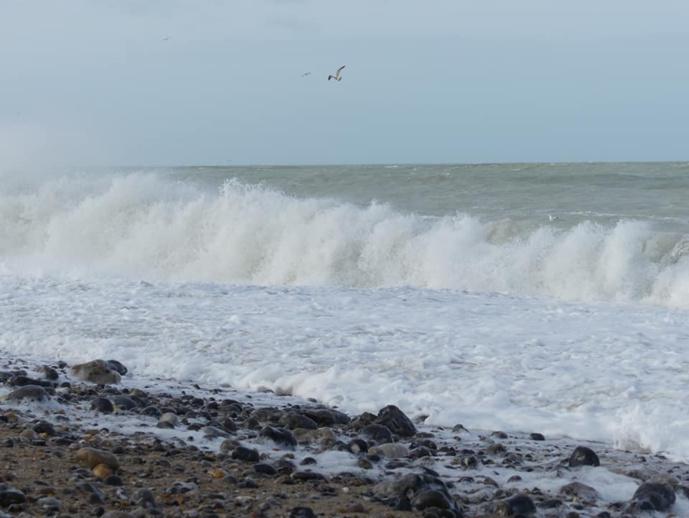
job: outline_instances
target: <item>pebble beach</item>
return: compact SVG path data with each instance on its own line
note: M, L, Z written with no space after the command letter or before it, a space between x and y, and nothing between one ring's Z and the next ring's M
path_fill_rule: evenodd
M206 517L235 516L268 517L519 517L568 517L686 516L689 512L689 466L649 452L620 450L602 443L547 437L537 431L510 432L473 429L470 422L443 427L424 424L425 415L409 416L392 404L376 412L350 415L319 403L269 391L239 391L229 386L203 387L191 382L138 378L123 362L108 359L75 364L6 358L0 367L0 516L103 516L109 518L155 516Z

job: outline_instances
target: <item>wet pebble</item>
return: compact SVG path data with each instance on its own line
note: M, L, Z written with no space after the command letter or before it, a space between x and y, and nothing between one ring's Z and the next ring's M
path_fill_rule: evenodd
M39 380L22 375L18 375L13 377L7 382L11 386L22 386L33 385L45 387L52 387L55 385L49 381Z
M271 440L278 445L291 448L296 446L297 442L293 434L287 429L270 426L266 426L261 430L260 435L261 437L265 437Z
M565 495L573 497L582 502L594 503L600 496L594 487L575 481L563 486L559 491L560 495Z
M503 444L499 443L495 443L488 446L485 451L489 454L492 455L501 455L507 452L506 448Z
M369 455L376 455L392 459L400 458L404 458L409 456L409 451L407 447L399 443L386 443L374 447L370 447L368 451Z
M111 401L104 397L95 397L91 402L91 408L97 412L106 413L110 413L114 412L114 407Z
M230 437L230 433L229 433L224 430L214 426L205 426L203 430L204 437L209 438L207 439L220 438L218 437L225 438Z
M314 430L318 428L318 424L312 419L307 416L294 412L288 412L281 420L281 424L287 428L293 430L299 428L309 430Z
M233 420L229 418L224 418L221 424L222 428L222 429L228 432L232 433L237 431L237 426Z
M18 489L8 485L0 483L0 507L8 507L11 505L24 503L26 501L26 497L23 492Z
M291 478L294 480L303 481L320 480L324 480L325 476L320 473L309 471L299 471L292 473Z
M238 483L237 486L238 488L249 489L255 489L259 487L256 481L249 477L248 477Z
M106 362L107 366L112 370L123 376L123 375L127 374L128 370L122 363L116 360L111 359Z
M139 405L136 401L130 397L121 395L116 395L111 398L113 404L117 410L124 411L129 411L134 409Z
M667 511L672 507L676 499L675 491L669 484L657 482L645 482L639 486L633 496L633 501L637 508L643 511Z
M311 508L307 507L294 507L291 511L288 518L316 518L316 515Z
M79 380L104 385L113 384L117 384L121 381L121 377L119 373L111 368L105 360L94 360L85 363L74 365L71 370L72 374Z
M444 482L436 476L426 473L408 474L396 480L379 482L372 490L380 499L399 510L411 510L414 505L418 509L433 507L433 503L440 503L445 509L454 511L458 510Z
M497 503L495 512L496 516L502 518L524 516L533 516L536 512L536 508L532 499L526 495L518 495L501 502Z
M364 440L360 438L355 438L347 445L347 449L352 453L357 454L362 453L366 453L368 450L368 443Z
M445 493L437 490L427 490L419 493L415 496L411 504L414 509L423 510L432 507L443 509L450 509L452 505L451 501Z
M372 424L364 427L361 431L361 434L379 443L389 443L393 441L393 437L390 429L386 426L379 424Z
M410 419L397 407L393 405L388 405L379 411L377 421L377 423L385 426L394 434L404 437L409 437L416 434L416 428Z
M147 416L158 418L162 415L162 413L158 407L150 405L142 409L140 413Z
M5 398L9 401L44 401L49 399L48 393L44 387L36 385L25 385L9 393Z
M33 431L39 434L44 434L49 436L53 436L56 434L55 427L50 423L46 421L42 420L38 422L33 426Z
M569 467L586 466L600 466L600 462L598 456L594 451L587 447L579 446L574 451L571 455L569 459Z
M363 469L368 470L373 469L373 465L371 461L367 459L362 458L357 461L357 466Z
M164 412L160 417L157 424L157 428L164 428L171 429L176 427L179 421L178 417L175 413L171 412Z
M349 416L336 410L327 408L309 408L302 411L303 414L316 422L319 427L331 427L337 425L344 425L350 422Z
M254 471L257 473L268 476L273 476L277 475L277 471L274 467L269 464L263 463L258 463L253 466Z
M41 372L44 378L50 381L57 381L59 378L59 373L53 368L49 366L44 366L41 368Z
M248 462L258 462L259 458L259 454L257 450L248 448L243 446L239 446L233 450L231 456L233 459L240 460Z

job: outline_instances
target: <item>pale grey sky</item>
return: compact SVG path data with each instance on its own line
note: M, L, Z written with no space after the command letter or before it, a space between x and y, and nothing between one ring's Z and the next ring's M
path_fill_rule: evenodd
M689 121L689 3L685 0L581 0L573 3L548 0L226 0L0 0L0 166L45 163L111 165L367 163L634 160L688 160ZM342 83L327 82L327 75L346 63Z

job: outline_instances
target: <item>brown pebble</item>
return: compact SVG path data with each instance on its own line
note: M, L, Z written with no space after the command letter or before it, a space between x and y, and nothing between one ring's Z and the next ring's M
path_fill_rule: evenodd
M212 479L221 479L225 478L226 474L226 473L223 469L219 468L213 468L208 471L208 473Z
M85 447L80 449L76 453L76 457L79 462L91 469L100 464L104 464L114 470L119 469L119 464L116 457L112 453L94 448Z
M93 467L92 472L98 479L104 480L111 476L113 473L112 469L106 465L101 463Z

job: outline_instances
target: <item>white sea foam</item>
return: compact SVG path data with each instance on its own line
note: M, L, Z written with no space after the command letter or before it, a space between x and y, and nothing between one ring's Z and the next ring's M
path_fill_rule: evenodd
M689 412L682 403L689 378L689 323L689 262L685 237L660 232L644 221L621 221L610 226L587 221L568 227L543 226L527 231L504 220L488 221L465 214L431 218L397 211L385 205L360 206L330 199L295 198L263 188L227 183L220 192L173 181L153 173L118 176L88 175L39 182L16 177L0 186L0 350L11 354L81 360L112 356L125 362L139 376L233 384L245 388L269 387L336 404L349 411L375 410L392 402L412 414L427 414L431 423L463 422L477 428L534 431L607 441L659 450L689 460Z
M586 221L565 229L546 225L530 231L518 231L506 221L489 222L464 214L433 218L401 213L385 205L374 204L364 207L326 199L297 199L271 190L229 182L219 192L205 191L152 174L132 174L124 176L63 178L28 188L0 191L0 260L6 269L20 273L41 272L108 275L176 281L201 281L277 285L445 288L555 297L568 300L647 302L675 307L689 307L689 258L686 237L657 231L644 221L621 221L609 227Z
M352 412L372 411L393 402L412 415L426 414L429 423L452 424L460 422L476 428L532 431L616 442L619 446L648 448L689 459L689 412L683 402L689 377L689 327L685 311L641 306L569 303L528 298L408 288L374 289L260 287L202 284L139 283L128 281L69 281L46 277L31 279L0 275L0 350L22 356L63 358L70 362L110 356L124 361L137 377L164 377L213 384L227 383L244 388L267 387L305 397L314 397Z

